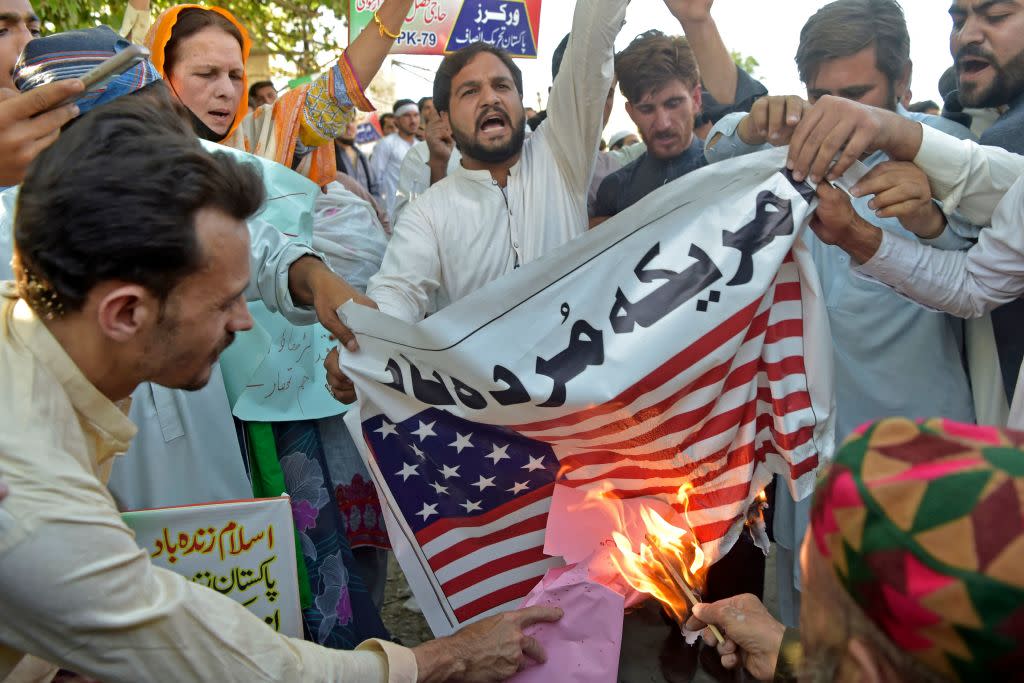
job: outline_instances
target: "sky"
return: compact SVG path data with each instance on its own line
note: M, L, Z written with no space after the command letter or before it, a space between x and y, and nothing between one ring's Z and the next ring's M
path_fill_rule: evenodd
M824 0L717 0L713 7L713 14L728 48L753 57L761 63L754 74L765 84L771 94L805 94L793 60L803 24L823 4ZM900 0L906 15L911 38L911 56L914 66L912 89L915 100L939 100L937 83L940 76L952 63L948 48L950 21L947 11L949 4L940 0ZM518 61L524 75L525 105L540 109L545 104L547 91L551 84L550 65L554 49L571 27L574 3L569 0L543 0L538 59ZM681 28L660 0L632 0L627 11L626 24L619 36L615 49L622 49L638 34L651 28L681 33ZM440 62L440 57L399 55L397 60L413 68L391 67L397 96L417 99L431 92L430 74ZM622 97L618 94L614 111L606 132L606 138L618 130L634 129L623 107Z

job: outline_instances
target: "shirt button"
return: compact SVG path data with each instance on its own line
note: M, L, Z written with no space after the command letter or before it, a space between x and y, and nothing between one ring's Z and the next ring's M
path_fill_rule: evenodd
M519 243L517 242L513 242L513 246L515 249L519 249L520 247Z

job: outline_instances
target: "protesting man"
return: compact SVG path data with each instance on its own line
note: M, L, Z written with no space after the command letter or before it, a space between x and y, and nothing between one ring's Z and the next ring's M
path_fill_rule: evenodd
M551 91L549 119L526 140L521 72L508 54L485 43L476 43L446 57L436 75L433 101L442 119L448 123L463 159L457 169L405 210L393 234L380 273L371 280L366 294L387 314L414 322L587 231L586 195L601 132L603 107L612 79L613 43L623 21L626 5L623 0L581 0L576 7L572 36L587 36L589 40L570 39L562 69ZM340 401L356 398L350 379L340 373L336 353L326 360L333 392Z
M950 316L923 309L879 284L866 281L850 272L848 255L812 236L807 240L819 273L833 337L836 380L837 436L841 438L863 423L891 415L943 415L962 422L975 421L971 388L962 360L963 324ZM907 112L898 104L910 82L909 36L901 8L892 0L839 0L820 9L803 28L796 61L811 103L831 94L885 108L902 116L967 138L969 131L946 119ZM711 131L706 153L710 162L788 143L786 117L797 117L806 103L798 97L772 97L759 100L748 115L727 115ZM794 553L807 521L807 503L794 504L786 495L776 500L776 540L780 549L780 602L785 623L796 621L799 580ZM924 189L922 200L904 205L899 215L877 216L865 197L857 200L849 210L890 233L910 235L917 226L948 248L966 248L967 242L946 229L947 220ZM889 186L928 187L923 174L910 164L888 165L889 157L880 153L864 159L865 165L887 175Z
M417 141L416 136L420 122L419 108L412 100L402 99L395 102L393 120L396 131L378 142L371 157L371 171L378 180L380 196L384 203L384 207L389 217L393 217L397 196L400 169L406 156Z
M801 556L806 585L798 633L773 620L761 603L749 595L695 607L689 628L717 625L727 640L717 646L723 663L731 668L741 664L757 680L800 681L885 681L934 683L1017 680L1020 676L1020 644L1024 634L1024 547L1021 490L1024 434L937 420L922 423L890 418L858 431L840 451L826 479L818 487Z
M419 103L421 127L424 139L416 143L407 153L401 167L396 191L397 195L391 222L396 223L404 210L410 202L414 201L433 184L441 180L460 163L461 156L455 146L449 125L438 114L431 97L423 97Z
M104 484L114 455L124 451L136 430L118 405L143 380L193 390L208 383L216 357L253 322L242 295L250 283L247 221L266 198L258 173L223 153L207 153L177 114L144 98L124 98L83 118L37 158L21 189L15 233L15 282L4 286L0 330L0 366L7 381L0 392L0 471L13 491L3 504L4 533L0 537L0 611L13 617L0 623L0 679L17 669L19 680L50 680L57 664L104 681L368 681L501 680L515 673L527 657L544 658L536 643L520 633L528 623L558 619L558 610L538 609L500 616L414 650L372 640L355 652L332 651L279 635L233 600L152 564L122 520Z
M1024 230L1024 181L1024 157L999 149L956 140L889 112L827 97L803 115L795 131L791 161L796 173L822 173L826 167L816 167L819 156L833 153L843 144L851 156L876 149L897 160L912 161L926 173L929 183L921 190L911 187L894 187L883 177L866 177L851 189L854 196L868 198L882 215L893 213L901 203L916 201L915 192L933 192L946 211L958 211L975 223L992 226L981 231L977 245L964 252L949 252L928 247L916 241L884 231L848 211L844 194L825 183L819 186L820 204L813 227L820 239L849 253L856 271L888 284L901 293L929 307L964 317L977 317L1024 294ZM1024 395L1017 392L1008 418L1010 428L1024 428ZM834 174L850 162L844 157Z
M621 90L627 101L626 110L638 128L647 151L632 163L603 179L592 212L594 225L621 212L658 188L705 165L704 143L694 132L695 119L702 112L704 88L710 93L714 108L714 121L732 111L747 111L756 99L767 93L765 88L734 63L722 40L711 14L712 0L678 0L668 3L687 37L670 37L655 29L640 35L616 57L616 73Z

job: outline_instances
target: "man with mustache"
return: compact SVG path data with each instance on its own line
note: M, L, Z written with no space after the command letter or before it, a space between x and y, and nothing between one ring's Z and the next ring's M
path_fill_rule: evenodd
M560 617L559 609L540 607L491 617L455 634L411 649L373 639L348 653L281 636L234 600L154 565L121 518L105 483L116 455L125 451L136 432L123 401L145 380L181 389L198 389L210 381L215 361L237 333L253 327L244 295L250 284L250 234L246 224L267 198L258 170L225 152L207 153L178 113L147 97L123 97L82 117L34 161L21 188L15 225L14 282L0 283L0 472L12 490L0 508L0 625L0 680L49 682L58 664L103 681L210 682L341 681L404 683L451 680L483 683L508 679L530 658L543 660L543 650L521 628Z
M982 145L996 146L1018 154L1024 154L1024 2L1020 0L954 0L949 10L952 21L950 45L958 78L960 102L967 108L1005 108L1004 114L979 138ZM1012 404L1017 380L1024 356L1024 301L1017 300L991 311L991 315L1001 373L1008 402Z
M954 317L922 308L879 284L859 277L851 271L849 255L809 234L806 241L818 272L833 339L836 395L836 436L841 439L866 422L893 415L917 417L943 415L962 422L974 422L975 414L971 386L962 359L963 323ZM851 106L860 103L882 108L915 125L919 122L963 138L970 134L963 126L939 117L908 113L899 104L911 82L910 40L903 12L895 0L836 0L819 9L804 25L795 59L810 102L841 101ZM871 172L867 178L880 181L879 198L861 196L852 203L845 193L821 182L818 194L833 190L845 203L844 214L887 234L911 236L915 233L936 238L935 243L946 248L965 248L968 243L947 229L947 218L933 201L925 174L910 163L895 163L882 152L863 158ZM754 105L749 115L732 114L718 122L709 135L706 156L712 162L788 143L807 103L800 97L764 97ZM796 574L796 549L807 525L809 501L795 502L785 494L776 497L775 539L778 545L780 604L785 623L795 623L799 602L800 575ZM903 202L888 201L885 189L904 188L910 193ZM957 230L967 230L966 221L960 221Z
M723 42L711 13L713 0L677 0L668 4L687 37L669 36L656 29L640 35L616 57L616 73L629 113L648 149L640 158L605 178L598 190L592 213L594 225L624 210L661 186L706 165L703 140L694 133L695 121L707 101L713 121L732 111L748 111L755 100L768 93L763 85L735 65Z
M580 0L576 7L571 35L584 37L571 39L564 63L550 95L550 118L526 141L521 71L506 52L478 42L444 58L435 78L433 100L442 121L448 124L462 161L445 179L435 184L405 210L395 228L380 272L369 282L367 294L385 313L413 323L587 231L587 192L602 127L603 106L611 83L614 40L623 22L627 3L623 0ZM336 354L326 359L336 397L345 401L356 398L350 381L338 372Z

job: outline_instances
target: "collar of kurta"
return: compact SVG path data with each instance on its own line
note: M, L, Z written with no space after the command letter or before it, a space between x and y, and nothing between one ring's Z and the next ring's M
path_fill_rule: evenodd
M466 169L461 162L451 172L451 174L460 176L472 181L482 184L491 185L496 185L496 184L489 170L474 170ZM509 180L519 175L521 170L522 158L522 153L519 159L509 170Z
M104 442L97 452L113 454L125 452L137 430L124 411L99 391L86 377L25 301L17 297L14 282L3 283L0 298L3 302L3 314L6 324L8 336L12 335L20 343L50 372L63 389L76 412L92 426Z

